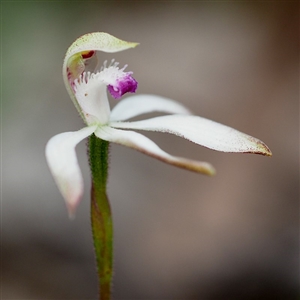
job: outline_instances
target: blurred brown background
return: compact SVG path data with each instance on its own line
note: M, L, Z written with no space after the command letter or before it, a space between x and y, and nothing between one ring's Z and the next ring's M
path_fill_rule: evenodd
M66 50L76 38L87 32L104 31L126 40L140 42L140 46L135 49L112 55L101 54L102 60L114 58L122 64L128 64L139 84L138 93L152 93L175 99L183 103L196 114L226 124L263 140L272 150L273 158L250 155L220 153L208 150L173 136L152 133L147 135L157 142L159 146L173 154L211 162L218 172L214 179L172 167L126 148L112 145L109 190L115 225L115 265L114 298L118 300L187 299L211 300L244 299L298 299L299 233L299 2L264 2L132 1L16 2L10 1L2 3L2 184L1 246L2 256L1 299L96 299L97 286L89 220L89 171L84 141L78 146L77 151L85 180L85 195L74 221L69 221L64 202L56 187L45 162L44 147L49 138L58 133L81 129L82 123L65 90L61 74L62 61Z

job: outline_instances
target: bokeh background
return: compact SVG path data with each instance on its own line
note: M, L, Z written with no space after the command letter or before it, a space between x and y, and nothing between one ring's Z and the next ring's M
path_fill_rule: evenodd
M2 256L1 299L97 299L97 284L89 217L89 197L90 179L85 142L78 145L77 151L85 180L85 194L74 221L69 221L64 202L56 187L45 162L44 147L49 138L58 133L81 129L82 122L66 93L61 74L62 61L66 50L76 38L87 32L104 31L126 40L140 42L140 47L112 55L100 54L102 60L114 58L122 64L128 64L139 84L138 93L152 93L175 99L186 105L196 114L226 124L263 140L272 150L273 158L251 155L218 153L195 145L177 137L155 133L147 134L165 150L173 154L211 162L217 168L217 176L210 178L172 167L125 147L112 145L109 191L115 226L115 265L114 298L134 300L171 299L227 300L236 299L298 299L299 235L299 2L212 2L190 1L1 1L2 43L1 55L2 81L2 133L1 246Z

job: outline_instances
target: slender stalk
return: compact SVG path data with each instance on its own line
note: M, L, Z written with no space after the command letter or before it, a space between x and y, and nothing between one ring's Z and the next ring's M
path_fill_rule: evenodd
M94 135L92 135L89 140L89 153L92 178L91 201L91 224L97 265L99 286L99 300L111 300L111 287L113 268L112 266L113 262L113 228L111 212L109 201L106 194L106 186L108 174L108 161L109 143L98 138Z

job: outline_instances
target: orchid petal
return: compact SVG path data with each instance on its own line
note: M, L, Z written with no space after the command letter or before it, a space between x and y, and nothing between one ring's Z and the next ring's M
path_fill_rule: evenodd
M116 105L111 112L110 121L121 121L129 119L142 114L154 112L161 112L175 114L190 114L189 110L179 103L173 100L159 96L153 95L134 95L136 96L131 96L123 100Z
M46 158L51 172L58 187L66 202L70 216L74 215L77 206L83 194L83 178L79 167L75 149L76 145L85 138L92 134L95 130L97 126L89 126L91 127L86 127L76 132L67 132L56 135L49 140L46 146Z
M205 162L201 162L179 157L173 156L165 152L161 149L152 141L143 135L132 131L127 131L115 129L107 126L96 128L95 135L100 138L107 141L112 142L123 145L128 147L133 148L145 154L149 155L162 161L178 167L184 168L195 172L202 173L208 175L213 175L215 172L214 168L209 164Z
M112 127L124 129L131 129L152 131L165 132L177 135L193 142L211 149L226 152L235 152L260 154L269 156L273 155L270 150L262 141L224 125L201 117L195 116L172 115L170 116L163 116L135 122L114 122L110 124Z

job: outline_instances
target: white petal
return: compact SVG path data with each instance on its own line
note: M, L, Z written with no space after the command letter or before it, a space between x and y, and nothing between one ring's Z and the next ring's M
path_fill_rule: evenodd
M262 141L229 127L201 117L195 116L173 115L169 116L163 116L135 122L114 122L110 124L113 127L118 128L165 132L174 134L189 140L195 143L215 150L227 152L236 152L261 154L271 156L271 151Z
M113 109L111 113L110 120L113 121L119 121L126 120L139 115L147 113L156 112L161 112L175 114L190 114L189 110L179 103L173 100L166 98L154 95L134 95L136 96L131 96L119 102Z
M92 134L95 130L97 126L93 126L89 127L86 127L76 132L68 132L59 134L51 138L46 145L46 158L51 172L58 187L66 202L68 210L70 215L73 215L83 193L83 181L81 172L79 167L75 150L76 145L85 138Z
M107 126L97 128L95 135L100 138L107 141L112 142L123 145L128 147L133 148L145 154L149 155L162 161L178 167L184 168L193 171L209 175L213 175L215 172L214 168L209 164L205 162L201 162L179 157L172 156L161 149L152 141L146 137L138 133L131 131L127 131L115 129Z

